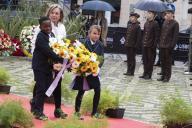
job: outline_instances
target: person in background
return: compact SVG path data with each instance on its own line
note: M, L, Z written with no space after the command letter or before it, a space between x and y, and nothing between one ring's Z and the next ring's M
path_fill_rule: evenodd
M179 26L178 22L174 19L174 10L172 9L167 9L165 12L165 20L162 27L160 41L159 45L161 52L161 59L162 63L161 66L162 76L158 79L157 79L158 81L169 82L169 81L171 77L171 73L172 57L172 53L177 41L179 30Z
M157 16L155 17L155 21L157 21L159 25L160 29L160 32L164 21L164 16L162 12L161 13L157 13ZM159 44L157 44L157 48L159 52L158 52L157 56L158 54L158 59L156 63L154 63L154 67L155 66L160 66L161 64L160 57L160 53ZM154 62L155 62L156 58L154 58ZM160 35L159 36L160 38Z
M152 74L153 70L153 66L156 54L156 48L159 41L159 37L160 29L158 24L155 20L156 13L154 11L148 10L147 15L147 20L144 25L144 29L143 42L143 53L144 67L144 71L142 76L140 76L140 78L149 79L151 79Z
M130 19L129 18L129 23L127 27L126 41L125 44L127 55L127 72L123 74L126 75L133 76L135 71L136 59L135 60L136 54L136 48L137 48L139 43L141 40L141 32L140 23L138 21L139 16L140 18L139 14L135 13L131 13L129 17Z
M108 24L107 20L104 16L104 12L102 11L98 11L97 14L96 18L94 19L92 25L100 25L101 27L101 34L100 39L105 47L106 45L107 47L106 37L107 39L108 28Z
M78 15L82 14L80 12L80 5L76 4L75 3L74 8L73 6L69 15L69 18L74 19L72 18L76 18Z

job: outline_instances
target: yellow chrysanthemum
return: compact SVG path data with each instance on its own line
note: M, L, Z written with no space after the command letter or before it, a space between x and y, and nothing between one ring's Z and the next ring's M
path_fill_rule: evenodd
M80 64L82 61L80 57L77 57L76 60L76 62Z
M73 47L69 47L69 52L71 53L75 53L75 49Z
M89 61L86 62L86 67L89 68L91 67L91 62Z
M90 66L91 72L94 73L92 74L97 73L98 67L99 66L95 63L91 63L91 68Z
M67 51L66 51L62 49L63 50L60 50L58 54L60 55L58 56L61 56L63 58L68 58L68 54Z
M83 73L87 71L87 67L86 66L82 66L80 70L82 71L80 72L84 72Z
M59 43L53 43L53 45L51 47L54 49L58 49L60 47Z
M64 42L68 44L70 44L72 42L68 39L64 39Z

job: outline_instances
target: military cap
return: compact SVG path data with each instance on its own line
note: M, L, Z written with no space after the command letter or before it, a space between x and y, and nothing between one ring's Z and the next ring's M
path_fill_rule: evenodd
M134 17L139 18L141 16L137 13L132 13L134 12L130 13L130 17L132 16L136 16Z

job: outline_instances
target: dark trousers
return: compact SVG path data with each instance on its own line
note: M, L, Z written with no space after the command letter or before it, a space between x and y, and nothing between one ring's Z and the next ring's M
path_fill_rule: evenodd
M163 79L168 79L168 81L171 77L171 73L172 59L172 49L164 48L162 48L161 51L161 65L162 75Z
M60 79L57 86L54 91L53 93L55 105L56 110L57 108L61 108L61 85L62 79ZM36 91L37 85L35 84L33 91L33 100L36 95ZM49 85L50 87L51 82ZM56 73L55 77L57 75ZM52 81L52 76L51 79Z
M153 68L154 61L156 54L156 49L154 48L148 47L144 47L143 55L144 67L144 71L143 75L146 76L147 74L150 78L152 76Z
M135 70L136 61L135 57L136 59L136 48L130 47L125 48L128 50L126 50L127 52L127 73L129 73L134 74Z
M34 77L36 82L34 101L33 109L36 111L41 112L43 112L44 104L45 93L47 90L52 80L52 73L50 72L51 73L46 73L38 71L35 71L34 69Z
M91 115L93 115L97 112L98 104L99 106L100 94L100 88L95 88L94 91L95 95L94 93L93 103L93 107ZM85 92L86 91L80 90L79 89L77 96L76 95L75 107L75 111L78 112L80 111L81 104L83 96Z

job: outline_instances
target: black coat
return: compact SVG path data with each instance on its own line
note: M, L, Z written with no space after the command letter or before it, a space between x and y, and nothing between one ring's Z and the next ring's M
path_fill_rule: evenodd
M50 73L52 70L52 63L49 62L51 61L58 62L62 63L63 61L63 59L61 58L53 52L49 45L49 35L43 32L39 32L39 35L38 33L37 38L35 44L35 49L33 54L32 63L32 69L38 71L40 71L46 73Z
M137 48L140 43L141 39L141 30L140 26L138 22L137 23L133 23L129 22L127 26L126 40L125 45L126 47L130 47Z
M160 33L160 29L158 24L157 21L151 20L153 21L147 21L144 25L144 29L143 42L143 46L146 47L156 48L156 47L159 42Z
M86 39L85 44L84 44L87 49L91 52L93 52L97 54L98 55L103 56L104 54L104 49L101 42L99 41L95 43L97 44L93 45L92 46L90 39ZM90 89L100 88L100 81L98 76L96 76L90 75L86 77L86 79L88 83ZM83 90L83 81L84 77L82 76L76 76L75 80L74 78L74 82L73 89L76 90Z
M160 48L164 48L173 49L175 46L177 42L179 31L179 26L178 22L174 20L168 21L165 20L162 27L160 41Z

